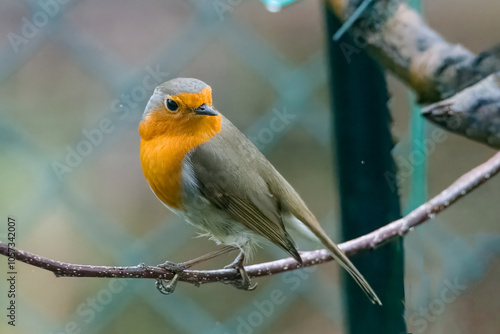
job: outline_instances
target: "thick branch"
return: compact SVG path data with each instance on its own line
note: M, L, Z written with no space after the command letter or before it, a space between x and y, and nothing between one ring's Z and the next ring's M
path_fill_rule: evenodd
M448 130L462 135L474 140L485 143L496 148L500 148L500 72L497 72L471 87L464 90L450 98L431 105L427 107L423 110L423 114L426 118Z
M398 0L375 0L374 4L368 8L350 30L356 45L339 44L347 58L353 56L365 48L388 69L410 86L417 94L421 103L427 103L436 102L449 97L495 72L500 71L500 65L499 48L476 55L459 45L454 45L447 42L436 32L427 26L418 13L411 9L405 2ZM362 0L327 0L338 17L344 21L351 16Z
M391 71L416 92L420 103L428 103L437 102L460 93L453 111L442 107L451 102L447 100L434 106L433 112L423 115L446 129L496 148L500 147L498 135L500 116L497 96L488 102L489 106L484 107L485 98L481 95L486 89L476 89L466 92L466 103L461 92L471 86L482 86L482 82L488 82L488 87L498 91L498 82L494 82L497 75L490 79L491 75L500 71L500 46L476 55L459 45L453 45L444 40L439 34L427 26L420 16L401 0L374 0L374 4L366 9L350 30L355 45L350 45L344 41L338 43L348 61L364 48L386 68ZM363 0L327 0L340 20L347 20ZM448 113L454 115L453 120L462 119L457 129L450 125ZM474 113L480 108L480 113Z
M427 221L488 180L500 171L500 153L496 153L491 159L462 176L449 187L428 202L419 207L406 216L366 235L338 245L348 256L352 256L359 252L374 249L379 246L398 236L403 236L414 227ZM129 267L118 267L79 265L64 263L44 258L27 252L11 249L9 253L8 245L0 242L0 253L4 255L14 257L18 260L37 267L54 272L56 276L75 277L142 278L155 278L172 279L174 274L158 267L141 265ZM233 269L223 269L221 270L186 270L180 274L180 280L198 285L203 283L216 282L230 282L238 279L238 272ZM300 268L293 258L287 258L281 260L252 265L245 267L250 277L266 276ZM326 249L301 253L304 268L333 260Z

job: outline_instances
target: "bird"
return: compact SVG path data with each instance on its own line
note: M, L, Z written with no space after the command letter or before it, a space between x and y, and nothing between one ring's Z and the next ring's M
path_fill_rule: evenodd
M250 140L213 106L211 87L204 82L194 78L174 78L156 87L146 106L139 125L140 143L140 160L144 176L155 195L165 206L218 244L226 247L221 253L229 249L240 249L239 253L234 262L227 267L240 270L241 277L240 288L253 289L243 266L244 261L262 241L266 239L292 256L301 265L302 259L288 231L292 229L304 230L326 247L333 257L356 281L372 303L381 304L380 300L363 276L347 257L327 235L313 214L295 190L254 145ZM182 265L167 261L163 266L172 270L182 270L198 261L194 260ZM177 274L164 292L169 294L175 287ZM206 258L213 257L217 254L209 254Z

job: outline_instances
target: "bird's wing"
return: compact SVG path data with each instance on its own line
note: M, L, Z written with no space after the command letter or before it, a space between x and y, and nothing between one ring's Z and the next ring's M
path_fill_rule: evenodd
M291 214L301 221L322 243L330 252L334 258L354 279L373 303L381 304L380 300L363 276L346 256L326 234L313 214L309 210L304 202L293 188L247 138L223 116L222 121L222 130L207 142L199 146L192 154L191 158L200 189L210 202L229 213L235 220L240 222L252 231L264 236L291 254L297 261L302 262L300 256L297 251L283 224L282 214Z
M330 252L333 257L354 279L372 302L381 305L381 301L363 276L348 258L328 236L319 223L316 218L290 184L276 171L273 176L272 170L269 170L263 174L272 194L280 194L280 206L283 212L292 214L306 226L321 242Z
M227 119L223 118L222 130L208 141L195 149L190 156L194 172L200 192L215 206L229 214L233 219L259 235L263 236L287 252L299 262L302 262L293 242L285 229L277 199L271 194L265 181L259 173L262 161L268 162L253 144L237 129Z

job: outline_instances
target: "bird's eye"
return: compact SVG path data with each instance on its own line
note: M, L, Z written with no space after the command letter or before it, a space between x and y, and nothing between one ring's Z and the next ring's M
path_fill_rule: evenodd
M174 101L170 99L167 99L165 104L168 109L172 111L176 111L178 108L178 104Z

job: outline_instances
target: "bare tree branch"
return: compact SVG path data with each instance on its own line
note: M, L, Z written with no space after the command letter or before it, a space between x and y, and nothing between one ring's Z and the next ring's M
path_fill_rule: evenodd
M368 234L338 245L349 257L363 251L374 249L396 237L405 235L413 228L423 223L438 214L500 172L500 151L486 162L470 171L461 177L445 190L404 217ZM9 249L7 244L0 242L0 254L11 257L26 263L52 272L58 277L89 277L112 278L152 278L173 279L174 273L155 266L147 266L143 264L137 266L123 267L99 266L71 264L44 258L21 250ZM186 270L179 274L179 280L198 285L211 282L233 282L239 278L238 273L235 269L222 269L218 270ZM271 275L300 268L292 257L270 262L252 265L245 267L250 277L258 277ZM301 252L304 267L312 266L333 260L326 249L313 251Z
M424 117L452 132L460 134L474 140L487 143L491 146L496 148L500 148L500 72L489 76L478 83L458 93L450 98L431 105L425 108L423 112Z
M498 91L498 75L491 76L500 70L500 46L476 55L460 45L454 45L449 43L435 31L425 24L422 18L402 0L375 0L373 5L369 6L350 29L353 45L341 40L338 47L343 51L347 63L364 48L387 69L392 72L415 91L421 103L434 103L450 97L471 86L484 88L467 91L467 102L464 107L454 103L456 107L465 108L459 112L455 110L454 115L464 115L457 129L446 122L450 119L441 113L443 103L433 107L437 113L426 113L427 118L451 131L496 148L500 147L499 129L500 118L498 94L490 107L481 106L485 100L481 94L488 88ZM327 0L338 17L344 21L348 19L359 5L362 0ZM461 95L458 99L464 101ZM445 100L445 105L451 101ZM479 108L480 112L474 113Z
M414 89L422 103L436 102L449 97L493 73L500 71L500 48L496 48L476 55L460 45L452 45L425 23L417 12L407 6L406 1L396 0L375 0L373 5L368 8L350 29L355 45L338 45L344 50L344 54L353 56L365 47L385 67ZM336 14L343 22L349 18L362 1L358 0L327 0Z

